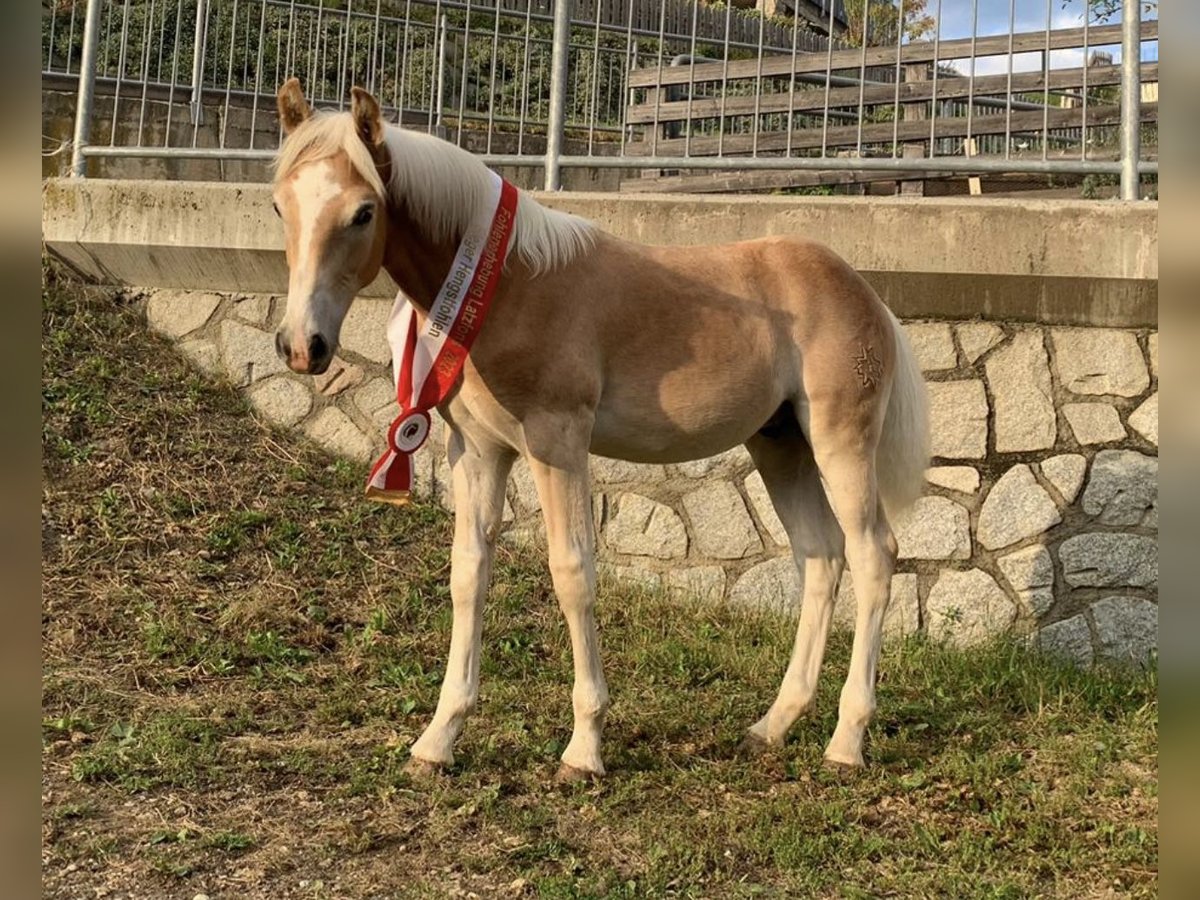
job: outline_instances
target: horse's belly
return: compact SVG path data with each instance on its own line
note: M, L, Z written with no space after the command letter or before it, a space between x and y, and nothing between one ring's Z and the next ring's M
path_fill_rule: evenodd
M749 369L714 377L701 377L699 373L686 373L640 389L635 385L606 391L597 410L591 449L598 455L641 462L663 463L687 461L717 454L743 442L761 428L787 397L770 372Z

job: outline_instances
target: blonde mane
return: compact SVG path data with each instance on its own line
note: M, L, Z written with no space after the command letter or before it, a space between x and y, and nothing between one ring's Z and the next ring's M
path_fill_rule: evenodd
M300 125L282 144L274 164L276 182L300 164L345 152L353 168L383 197L402 203L432 241L457 241L488 196L489 181L486 166L467 151L438 138L386 124L385 139L392 162L391 180L385 187L369 151L358 136L353 118L349 112L317 112ZM593 246L595 227L591 222L570 214L545 208L525 192L520 190L512 249L535 274L563 266Z

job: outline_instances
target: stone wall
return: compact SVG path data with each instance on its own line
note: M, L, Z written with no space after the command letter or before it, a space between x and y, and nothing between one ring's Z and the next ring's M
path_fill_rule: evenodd
M1011 628L1078 662L1146 660L1157 642L1157 476L1158 336L1151 330L1000 324L982 321L906 322L930 388L934 457L925 494L897 529L901 556L885 627L891 635L921 630L964 645ZM801 580L790 558L785 534L746 451L738 447L718 457L664 467L593 458L594 509L601 563L615 577L713 602L793 610L798 606ZM151 326L171 337L196 365L239 384L262 417L364 465L377 453L395 408L384 329L390 302L360 298L343 325L341 354L325 375L315 378L288 373L273 350L273 331L284 311L281 297L160 291L148 294L147 315ZM528 470L518 461L509 486L505 537L510 540L541 540L540 508ZM418 455L416 487L449 503L446 468L436 438ZM852 580L848 574L835 610L835 621L848 625L853 619Z

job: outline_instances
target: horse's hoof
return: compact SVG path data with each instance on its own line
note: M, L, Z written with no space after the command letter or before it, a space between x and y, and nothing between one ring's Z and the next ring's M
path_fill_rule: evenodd
M823 759L823 768L828 772L843 780L854 778L866 768L861 755L856 758L843 758L826 755Z
M555 785L570 785L595 782L602 777L603 773L594 772L578 768L566 763L562 763L557 771L554 779Z
M743 739L740 743L737 750L738 756L747 759L757 759L769 753L774 749L770 743L760 736L752 732L747 732Z
M425 781L434 780L446 773L446 767L442 764L412 756L404 767L404 772L414 780Z

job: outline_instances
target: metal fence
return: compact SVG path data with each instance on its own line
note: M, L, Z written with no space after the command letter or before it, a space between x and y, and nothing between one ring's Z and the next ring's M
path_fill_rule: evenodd
M1124 3L1119 22L1097 19L1096 0L1021 0L1021 22L1035 4L1044 28L1021 30L1017 0L858 0L854 3L758 0L756 9L692 0L184 0L51 0L42 18L43 78L79 83L71 169L82 176L90 156L270 159L281 139L273 108L275 88L288 77L299 77L315 106L341 109L356 83L376 93L391 120L440 134L497 164L545 166L547 188L556 188L564 166L616 167L653 174L688 171L845 173L848 179L981 173L1058 173L1121 176L1122 196L1136 196L1139 174L1157 174L1157 18L1142 21L1142 3ZM971 29L946 34L946 23L966 15Z

